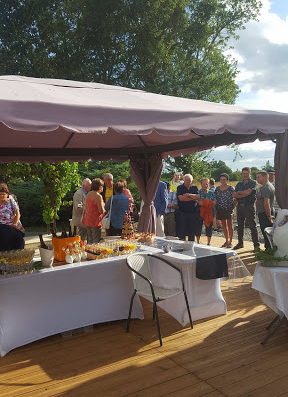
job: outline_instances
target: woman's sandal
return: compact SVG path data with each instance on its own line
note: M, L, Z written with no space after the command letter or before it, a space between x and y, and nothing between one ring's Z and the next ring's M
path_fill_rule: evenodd
M223 248L227 248L228 244L228 242L226 242L220 247Z

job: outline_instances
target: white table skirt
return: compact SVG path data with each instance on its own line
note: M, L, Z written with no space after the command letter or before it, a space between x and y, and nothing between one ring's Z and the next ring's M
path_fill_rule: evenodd
M8 278L1 278L0 283L0 353L2 357L15 348L54 334L98 323L124 319L128 317L130 299L133 292L132 276L127 267L123 257L106 260L83 262L79 264L61 266L26 275ZM135 297L132 318L143 318L143 311L139 298Z
M284 314L288 319L288 268L282 267L264 267L259 264L257 264L253 278L252 288L258 291L263 302L265 304L278 314L284 313Z
M192 253L188 251L186 255L175 252L171 252L162 256L181 269L183 274L185 287L192 318L193 321L196 320L224 314L227 312L227 307L221 291L221 279L203 280L196 278L196 258L188 255ZM184 326L189 324L189 319L183 293L182 294L158 303L158 305L177 320L181 324ZM176 285L172 274L164 263L162 265L157 265L154 275L155 279L161 278L161 285L165 284L168 288ZM194 244L201 253L201 256L208 256L217 253L226 253L227 257L235 256L235 252L215 247L209 247L199 244ZM148 247L147 251L156 254L162 251L158 249Z

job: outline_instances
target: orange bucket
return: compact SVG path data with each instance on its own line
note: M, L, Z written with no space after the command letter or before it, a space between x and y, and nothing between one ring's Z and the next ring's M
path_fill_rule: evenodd
M52 243L54 251L54 257L57 261L61 262L65 261L65 258L66 254L64 250L63 252L63 248L66 249L69 244L74 244L72 243L80 242L81 239L80 236L75 236L73 237L68 237L64 238L54 237L52 239Z

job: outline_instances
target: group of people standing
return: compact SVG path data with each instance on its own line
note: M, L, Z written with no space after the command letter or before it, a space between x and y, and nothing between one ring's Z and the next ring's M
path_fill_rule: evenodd
M187 239L199 242L204 225L208 245L210 245L213 230L220 222L225 241L221 247L232 248L233 230L232 215L236 206L238 242L233 248L238 249L242 248L244 243L244 230L245 226L251 229L251 238L256 251L260 247L256 223L256 213L258 216L260 227L263 234L266 249L270 248L269 241L264 230L273 224L274 208L274 172L269 174L265 171L259 171L256 175L257 182L251 178L251 170L246 166L242 170L242 180L238 182L235 188L229 183L229 177L226 173L220 174L219 184L216 188L214 179L203 178L199 189L193 182L192 174L187 174L182 177L180 173L175 173L173 178L169 183L160 181L154 201L156 212L156 235L161 237L166 236L176 236L181 240ZM107 235L121 235L125 214L133 211L134 200L127 186L126 180L122 179L113 184L113 174L108 173L103 176L103 180L99 178L91 180L87 178L83 180L82 187L74 193L72 224L78 227L78 232L83 240L87 240L90 243L98 242L101 237L101 221L106 213L110 212L110 228L106 231Z
M179 174L175 172L173 180L170 183L166 183L167 195L165 192L164 183L160 181L154 204L156 209L157 220L156 225L156 234L162 236L166 235L175 236L183 240L187 238L192 241L196 239L199 243L203 226L205 226L205 233L207 237L207 244L210 245L211 241L213 226L216 223L215 218L221 221L224 234L226 240L222 247L231 247L233 234L232 219L232 214L234 207L234 188L229 183L229 176L225 174L220 175L220 186L215 187L215 181L208 178L202 178L200 190L196 185L193 185L193 176L190 174L185 174L182 181ZM160 197L167 199L164 205Z
M78 228L78 232L82 240L87 240L88 243L95 243L99 242L101 238L102 220L106 213L109 212L110 222L110 227L106 230L106 234L111 236L116 235L121 235L122 226L124 221L125 214L133 211L134 201L130 191L127 187L127 183L125 179L120 179L114 185L112 173L106 173L102 179L96 178L92 180L85 178L82 183L82 187L76 191L73 197L72 226Z
M270 249L270 243L265 232L265 227L272 227L275 214L275 172L257 171L256 176L257 182L251 178L251 170L246 166L242 170L242 180L238 182L235 188L229 183L229 176L224 173L220 175L218 186L216 188L214 179L202 178L200 190L193 182L192 174L186 174L182 179L180 173L175 173L173 179L169 182L159 182L154 204L156 211L156 235L161 236L176 236L181 240L187 239L199 242L204 224L207 242L210 246L213 227L216 221L221 223L225 241L222 247L231 248L233 235L232 213L236 206L237 220L238 242L233 248L238 249L244 246L244 226L250 228L255 251L260 247L256 223L256 214L257 214L266 249ZM106 235L121 235L125 214L133 211L134 201L125 179L120 179L114 184L112 174L108 173L103 176L103 180L99 178L91 180L87 178L83 180L81 188L76 191L73 197L72 227L77 227L82 240L86 240L90 243L98 242L101 237L102 220L106 213L110 213L110 228L106 231ZM24 249L23 228L20 221L20 213L18 203L10 193L6 181L0 181L0 251L8 249Z
M245 166L242 170L242 180L236 184L235 189L229 182L229 177L226 173L220 174L219 185L215 188L215 181L207 178L202 178L200 190L193 182L193 177L189 174L185 174L182 181L176 172L173 179L167 186L167 195L162 181L160 183L156 194L155 203L157 218L157 225L156 234L163 235L176 236L181 239L187 238L190 240L200 242L203 225L205 226L205 233L207 237L207 244L210 245L213 227L216 219L221 225L225 239L223 247L232 248L233 231L232 214L236 206L238 242L233 248L238 250L244 246L244 230L245 226L250 229L255 251L259 250L260 245L256 223L256 213L264 239L266 249L272 248L265 232L266 227L272 226L275 213L274 205L275 187L275 172L258 171L256 175L257 182L251 178L251 169ZM163 205L163 200L167 201Z

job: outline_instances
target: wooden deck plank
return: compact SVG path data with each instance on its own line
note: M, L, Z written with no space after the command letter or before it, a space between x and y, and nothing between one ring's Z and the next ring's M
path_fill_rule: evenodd
M191 374L187 374L176 378L164 383L159 383L153 386L142 390L137 392L137 397L155 397L175 395L182 395L178 393L180 393L184 390L189 389L190 391L190 395L196 396L200 392L205 393L209 392L215 389L205 383L198 378ZM128 397L136 396L132 394L127 396Z

